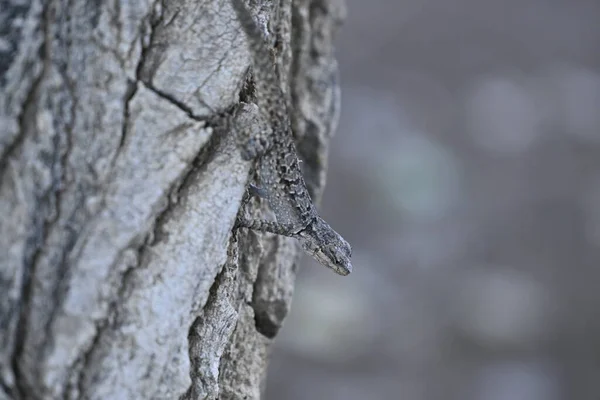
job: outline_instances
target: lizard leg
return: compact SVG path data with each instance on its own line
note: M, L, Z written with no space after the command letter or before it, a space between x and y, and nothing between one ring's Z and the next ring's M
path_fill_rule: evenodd
M275 221L261 220L257 219L255 220L243 219L239 218L236 222L236 228L246 228L258 231L264 232L268 232L276 234L290 237L296 234L292 227L288 225L281 224Z
M250 200L252 196L254 196L262 198L266 198L268 194L266 190L262 188L256 186L252 184L248 184L248 187L243 197L241 202L240 209L244 209Z

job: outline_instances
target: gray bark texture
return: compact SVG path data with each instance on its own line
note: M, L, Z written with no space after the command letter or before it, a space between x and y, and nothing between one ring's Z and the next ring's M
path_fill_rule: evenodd
M253 163L242 160L228 125L242 101L252 101L249 52L228 0L135 0L129 1L1 0L0 13L0 399L259 399L269 350L291 303L297 254L294 240L232 228L248 183L253 177ZM250 1L250 7L275 47L292 112L292 121L308 184L316 200L324 187L328 139L334 130L339 112L337 70L331 43L344 14L343 0ZM268 209L258 200L251 200L252 212L269 217Z

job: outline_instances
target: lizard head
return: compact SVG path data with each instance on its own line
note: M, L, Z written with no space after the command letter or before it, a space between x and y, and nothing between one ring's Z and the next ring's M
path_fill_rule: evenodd
M335 272L341 275L348 275L352 270L352 266L350 261L351 253L351 247L348 242L328 225L322 218L317 217L303 230L298 232L297 236L300 242L304 251L316 259L323 265L331 269Z

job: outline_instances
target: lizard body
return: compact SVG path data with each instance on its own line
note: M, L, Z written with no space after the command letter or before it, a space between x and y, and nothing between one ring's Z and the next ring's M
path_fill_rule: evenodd
M350 245L319 216L308 191L301 171L292 133L286 97L279 83L279 76L270 50L267 46L260 30L242 0L230 0L248 40L253 61L253 73L256 90L256 101L259 109L269 126L252 135L247 127L237 130L243 135L242 154L245 159L259 158L257 170L261 196L265 197L277 221L254 220L238 217L237 226L292 237L300 241L303 249L323 265L342 275L347 275L352 271Z

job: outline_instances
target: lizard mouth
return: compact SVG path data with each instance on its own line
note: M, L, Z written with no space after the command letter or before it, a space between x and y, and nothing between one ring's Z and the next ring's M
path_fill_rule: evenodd
M317 251L312 254L322 265L326 266L331 269L338 274L344 276L349 275L352 271L352 265L349 260L335 259L330 258L326 254L321 251Z
M338 266L336 270L334 271L340 275L345 276L349 275L352 271L352 264L348 262L348 263L343 266L343 267Z

